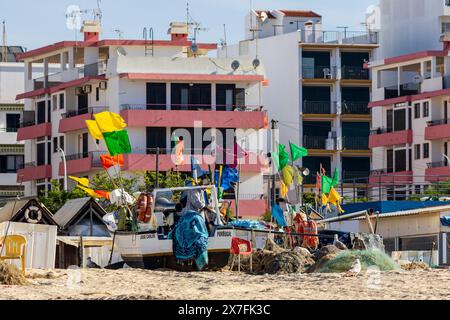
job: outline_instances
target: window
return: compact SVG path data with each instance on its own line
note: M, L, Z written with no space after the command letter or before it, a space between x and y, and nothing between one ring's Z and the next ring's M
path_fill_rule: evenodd
M100 99L100 89L97 85L96 90L96 101L99 101Z
M423 143L423 157L424 159L428 159L429 157L429 143L425 143L424 145Z
M419 185L415 185L415 194L419 194L420 196L421 192L421 186Z
M59 141L59 145L60 149L64 150L65 144L64 136L60 136Z
M394 157L393 150L387 150L387 172L390 173L394 171Z
M417 104L414 104L414 119L416 119L420 118L421 112L420 104L419 103L415 103Z
M53 139L53 151L54 153L58 152L58 139L59 138L55 137Z
M421 158L421 145L419 144L415 144L414 149L414 159L417 160Z
M64 94L62 93L63 94L59 94L59 109L64 109L65 105L64 100Z
M53 95L52 98L51 103L52 101L52 109L53 111L57 110L58 96L59 95Z
M18 170L23 168L24 159L24 155L1 155L0 158L0 173L17 173L17 169Z
M20 114L6 114L6 128L7 132L17 132L17 131L20 126Z
M406 152L405 148L404 150L396 150L395 153L395 172L402 172L407 170Z
M423 105L423 117L428 117L429 115L429 102L424 102Z

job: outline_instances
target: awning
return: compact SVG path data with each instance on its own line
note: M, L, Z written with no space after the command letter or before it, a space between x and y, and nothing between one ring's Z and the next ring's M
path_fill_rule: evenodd
M83 237L82 241L83 243L83 247L95 247L112 246L112 238L98 237ZM80 238L78 237L66 236L59 236L58 235L57 240L63 243L71 246L78 247L80 246Z

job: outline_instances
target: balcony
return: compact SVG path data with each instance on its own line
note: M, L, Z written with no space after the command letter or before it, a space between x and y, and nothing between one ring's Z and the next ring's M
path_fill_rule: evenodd
M369 102L365 101L343 101L342 104L342 114L346 114L345 115L349 114L368 115L370 114L370 110L368 107Z
M303 79L316 79L327 80L336 79L336 67L326 66L316 66L308 67L304 66L303 69Z
M66 156L67 168L67 174L70 175L85 173L93 170L102 168L100 161L100 154L108 154L107 150L105 152L90 152L71 155ZM64 175L64 167L63 162L60 162L59 167L59 175L62 176Z
M382 128L378 128L378 129L371 131L371 134L369 138L369 148L389 146L405 144L411 144L413 140L413 134L412 130L394 131L391 129Z
M377 185L394 185L411 184L413 181L413 171L406 171L392 172L392 169L380 169L378 170L372 170L370 176L369 183L376 186Z
M343 183L366 183L369 178L370 174L370 171L347 171L343 170Z
M22 123L20 128L18 129L17 136L17 141L31 140L32 139L48 136L51 136L52 130L51 122L49 122L37 124L33 121L32 122Z
M343 149L346 150L369 150L369 137L365 136L357 137L359 136L345 136L347 137L343 137Z
M326 143L327 137L321 136L312 136L304 135L303 140L303 146L308 149L321 150L325 150L326 148Z
M124 171L156 171L156 160L158 156L158 169L161 171L177 170L181 172L191 172L191 154L195 154L195 157L200 161L202 169L206 171L209 169L208 165L213 165L216 163L216 159L213 155L208 155L206 151L185 149L184 152L184 158L185 162L183 165L176 167L175 162L176 158L171 149L165 148L159 148L160 153L157 157L157 148L148 148L146 149L134 149L131 154L124 155ZM252 154L241 160L241 168L242 172L248 172L259 173L265 170L268 166L267 160L264 159L254 154Z
M395 85L393 86L385 87L385 99L391 99L406 96L415 95L421 93L421 85L417 83L404 83L406 84L402 84L399 86Z
M45 89L53 87L58 85L62 83L87 77L97 76L106 74L107 68L107 61L100 61L95 63L86 65L84 66L51 74L47 76L44 76L33 79L34 90Z
M93 114L101 112L110 110L108 107L90 107L76 111L70 111L66 113L62 114L62 118L59 124L59 133L64 133L84 129L87 127L85 121L93 119Z
M425 180L429 182L433 182L446 181L450 178L450 170L449 163L446 161L440 161L442 162L438 162L428 163L427 166L428 167L425 172Z
M329 115L331 114L335 114L336 110L335 105L336 107L336 102L326 101L309 101L305 100L303 103L303 114L325 114Z
M28 182L43 179L50 179L52 176L52 166L50 165L41 165L37 166L35 162L33 162L25 164L23 169L18 170L17 175L17 183Z
M437 120L428 122L428 126L425 129L425 139L428 140L435 140L439 139L450 138L450 119L440 119L442 120Z
M379 37L377 32L369 32L369 33L362 31L319 31L302 30L300 33L301 42L306 43L312 43L335 44L366 44L375 45L379 43Z
M369 70L361 66L342 66L342 79L347 80L369 80Z
M263 111L261 107L227 106L223 106L224 108L229 107L235 111L217 111L211 110L211 105L190 105L176 105L184 110L152 110L150 105L121 105L121 115L130 127L178 127L193 128L195 122L202 122L202 127L217 128L228 128L257 129L268 128L268 119L267 112Z

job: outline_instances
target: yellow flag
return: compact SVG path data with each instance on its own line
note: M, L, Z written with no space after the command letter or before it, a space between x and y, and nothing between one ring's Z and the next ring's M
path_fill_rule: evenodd
M108 132L121 131L127 126L124 119L118 114L111 112L107 111L96 114L94 114L95 121L96 121L99 128L100 128L101 132Z
M89 185L89 180L86 178L80 178L72 176L69 176L69 178L75 181L79 184L85 187L88 187Z
M338 192L333 188L331 188L330 193L328 199L329 202L336 206L336 207L339 211L339 213L343 213L345 211L340 207L341 198Z
M325 196L327 195L323 193L321 198L322 206L324 206L328 205L329 200L327 196Z
M284 198L285 198L288 192L288 187L284 184L285 183L281 181L281 197Z
M282 170L282 175L283 181L287 188L291 188L290 187L292 184L293 183L294 171L292 166L286 165Z
M94 120L86 120L86 124L89 132L92 137L97 140L99 140L103 139L103 135L96 121Z
M92 189L84 187L80 185L78 185L78 188L82 189L84 191L90 196L94 198L100 198L102 197L98 194Z

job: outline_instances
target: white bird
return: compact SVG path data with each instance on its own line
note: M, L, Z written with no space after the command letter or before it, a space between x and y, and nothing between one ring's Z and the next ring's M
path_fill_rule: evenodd
M337 233L336 235L335 233L334 238L333 245L337 247L338 249L343 250L347 250L347 248L345 244L340 241L339 240Z
M351 269L346 272L345 276L350 277L356 276L361 272L362 268L361 264L359 259L355 259L357 260L352 264Z

